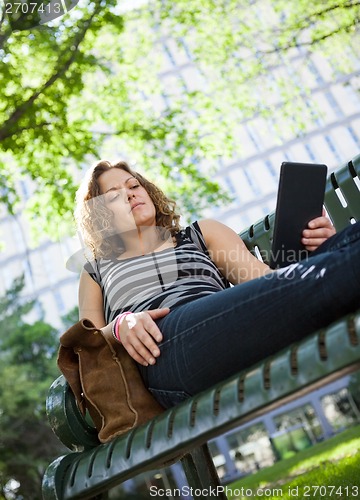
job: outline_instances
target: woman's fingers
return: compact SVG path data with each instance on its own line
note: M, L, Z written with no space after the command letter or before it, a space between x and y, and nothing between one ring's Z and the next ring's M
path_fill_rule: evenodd
M139 314L144 314L144 327L153 338L159 343L162 339L162 334L154 320L154 319L158 319L164 316L170 312L169 308L150 310Z
M302 242L307 250L312 251L316 249L336 232L330 220L326 216L322 216L314 219L309 222L308 228L303 231L303 235Z
M326 239L322 239L310 240L303 239L302 242L307 250L311 252L316 250L322 243L326 241Z
M171 310L164 308L129 315L125 316L121 324L121 328L122 332L121 339L124 346L133 359L145 366L155 364L156 359L161 353L154 339L158 342L162 340L162 335L153 318L159 318L164 316Z
M153 365L156 361L154 356L149 351L145 346L142 341L137 338L134 333L134 337L131 342L126 347L128 352L136 361L144 366Z

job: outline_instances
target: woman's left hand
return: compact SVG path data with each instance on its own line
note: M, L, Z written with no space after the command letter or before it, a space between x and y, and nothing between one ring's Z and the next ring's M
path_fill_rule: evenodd
M328 217L325 216L325 211L323 211L323 215L312 220L308 223L308 228L303 231L303 237L301 241L305 246L308 251L313 251L317 249L321 244L336 233L335 229Z

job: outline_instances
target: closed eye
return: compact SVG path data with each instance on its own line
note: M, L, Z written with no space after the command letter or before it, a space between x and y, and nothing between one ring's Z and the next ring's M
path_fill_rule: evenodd
M106 195L106 199L108 203L111 203L118 199L122 191L125 197L125 192L123 188L119 188L121 189L113 189L109 191ZM131 185L130 184L128 188L132 190L136 189L140 187L140 183L136 183L136 184Z
M118 199L120 195L120 191L119 190L115 190L110 193L107 193L106 197L106 201L109 203L111 203L117 199Z

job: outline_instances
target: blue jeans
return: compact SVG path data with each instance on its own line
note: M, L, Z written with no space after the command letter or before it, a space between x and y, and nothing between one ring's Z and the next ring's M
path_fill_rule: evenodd
M307 259L267 275L179 306L157 322L164 339L159 345L161 353L153 366L145 367L138 365L145 384L163 407L170 407L281 350L290 344L327 325L346 314L360 308L360 221L330 238Z

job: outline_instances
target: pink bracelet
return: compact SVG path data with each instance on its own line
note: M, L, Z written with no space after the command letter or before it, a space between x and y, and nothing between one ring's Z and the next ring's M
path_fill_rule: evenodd
M127 311L118 315L114 322L113 321L112 329L112 333L114 338L117 342L121 343L121 341L119 333L119 329L122 321L126 315L133 314L132 312L128 311Z

